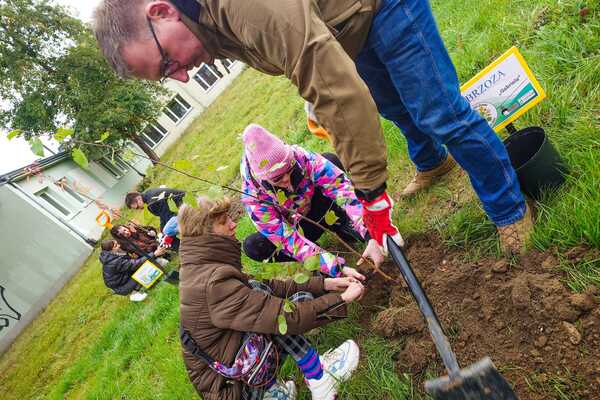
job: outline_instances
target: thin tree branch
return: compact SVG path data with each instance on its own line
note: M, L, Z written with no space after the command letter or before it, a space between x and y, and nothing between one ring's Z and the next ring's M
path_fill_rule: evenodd
M247 197L251 197L259 201L273 206L281 210L284 210L291 214L296 215L301 219L325 231L331 232L345 248L355 255L367 262L370 266L386 280L395 281L395 280L385 273L370 260L364 257L354 249L335 232L321 224L304 216L296 211L288 209L280 205L267 200L261 199L253 195L245 193L241 190L217 183L211 181L191 174L173 167L158 160L155 164L193 179L237 193ZM77 139L73 139L69 142L105 148L114 149L114 146L105 144L88 142ZM150 160L149 156L130 151L135 155Z

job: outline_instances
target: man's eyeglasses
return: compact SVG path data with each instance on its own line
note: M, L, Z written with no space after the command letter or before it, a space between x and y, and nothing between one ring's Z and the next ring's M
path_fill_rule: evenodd
M178 61L171 60L166 53L160 44L156 35L151 19L147 16L147 22L155 42L158 48L159 52L161 56L160 75L159 83L162 83L174 73L180 69L180 65Z

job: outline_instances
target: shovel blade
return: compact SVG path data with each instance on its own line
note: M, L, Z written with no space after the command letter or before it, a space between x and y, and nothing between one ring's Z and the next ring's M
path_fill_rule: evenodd
M458 377L451 379L447 376L431 380L425 381L425 391L437 400L516 400L518 399L512 388L497 370L489 357L487 357L466 368L461 369Z

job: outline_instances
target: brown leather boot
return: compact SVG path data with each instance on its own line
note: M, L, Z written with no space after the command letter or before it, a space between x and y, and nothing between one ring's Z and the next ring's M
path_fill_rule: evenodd
M456 162L450 154L448 154L447 158L438 166L430 170L421 172L417 171L412 181L404 189L401 194L402 197L406 197L411 196L422 190L432 186L435 181L450 171L456 166Z
M499 234L501 247L504 254L509 257L521 255L525 252L525 244L533 229L533 223L529 207L528 206L522 219L512 224L497 228Z

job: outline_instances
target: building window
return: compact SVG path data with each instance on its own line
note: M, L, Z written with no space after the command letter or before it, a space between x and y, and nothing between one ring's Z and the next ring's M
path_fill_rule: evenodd
M147 125L141 136L142 140L149 146L152 148L156 147L168 133L166 129L163 126L156 122Z
M121 157L115 156L115 158L114 160L117 166L120 168L123 173L127 173L125 172L129 171L130 167Z
M191 105L180 95L176 95L163 110L166 115L175 123L177 123L184 118L187 113L192 109Z
M79 203L85 203L85 202L84 198L71 187L69 181L65 176L55 183L59 187L73 199Z
M53 191L49 188L46 188L34 194L48 204L53 208L65 216L70 216L71 212L65 202L61 200L61 196Z
M129 166L118 156L114 156L114 158L110 159L105 156L95 161L99 164L108 172L114 177L118 179L125 175L125 173L129 170Z
M220 60L224 68L229 69L230 69L231 65L235 62L228 59L223 59L221 60Z
M202 64L198 71L194 76L194 78L200 85L206 92L218 81L219 77L215 71L205 64Z

